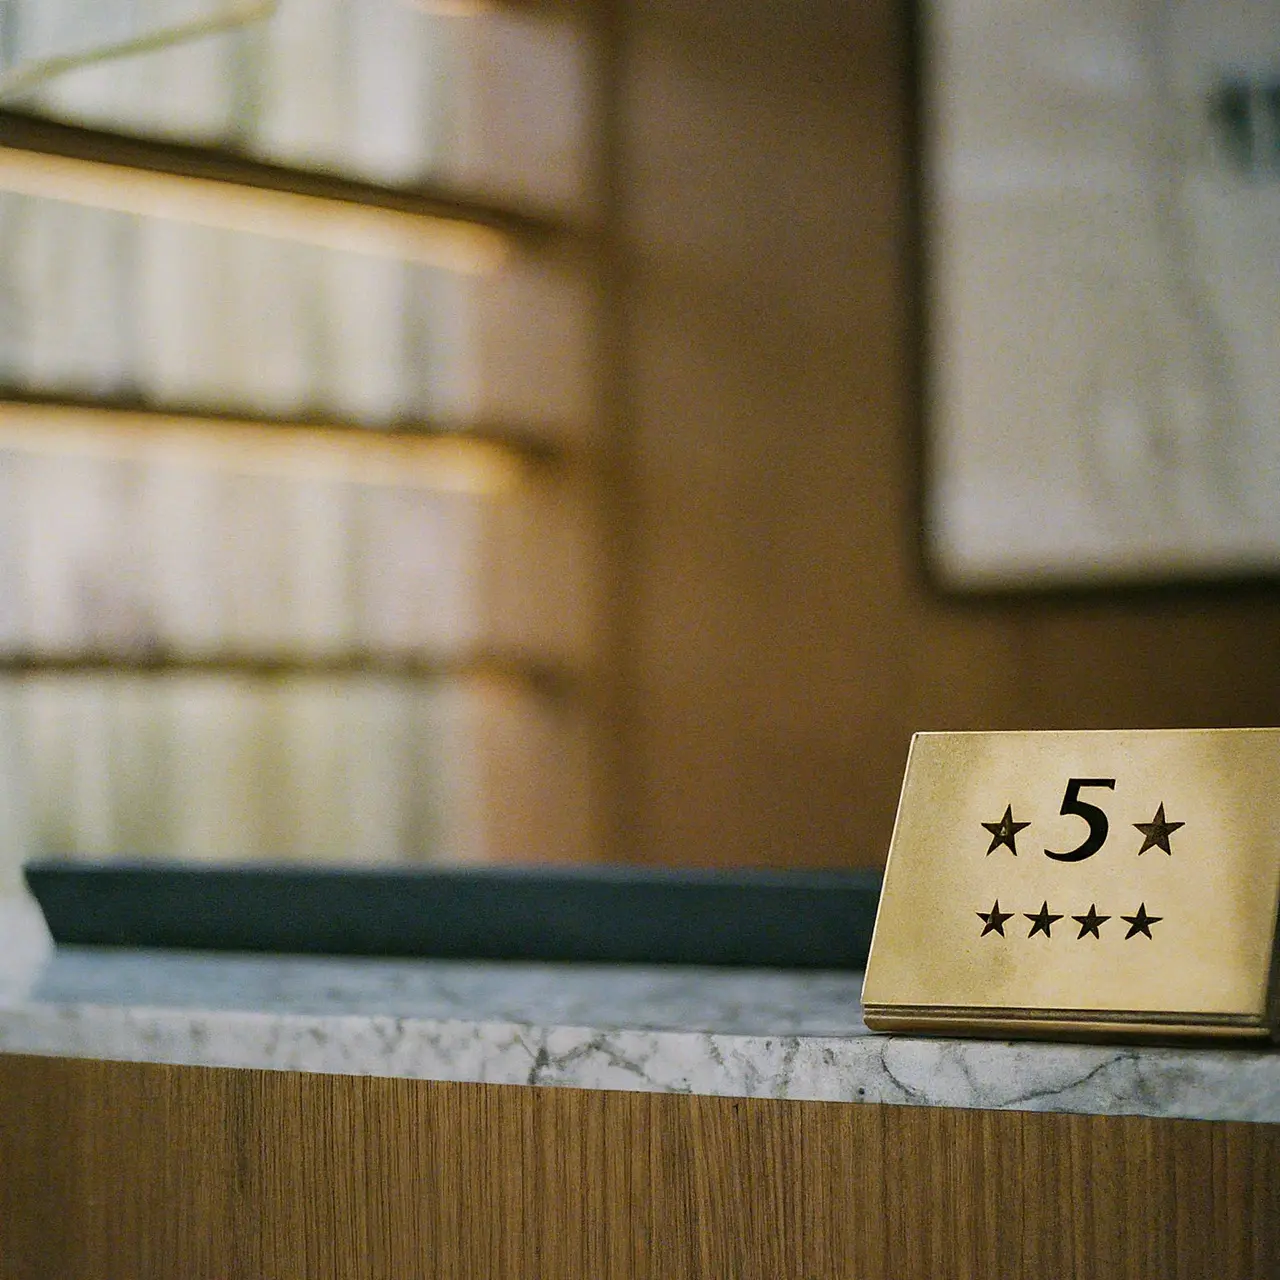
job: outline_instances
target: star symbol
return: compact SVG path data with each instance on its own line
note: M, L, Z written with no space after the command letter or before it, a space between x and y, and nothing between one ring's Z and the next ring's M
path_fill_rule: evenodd
M1140 905L1138 913L1132 916L1121 916L1125 921L1129 922L1131 926L1126 936L1126 940L1133 937L1140 932L1151 939L1150 925L1163 919L1162 917L1151 916L1146 913L1145 902Z
M1030 825L1026 822L1015 822L1012 817L1011 806L1007 805L1002 819L997 822L985 822L981 824L993 837L987 852L988 856L1001 846L1005 846L1017 857L1015 840L1016 834Z
M1100 925L1112 917L1105 915L1098 915L1096 911L1096 904L1091 904L1088 915L1075 915L1071 917L1081 925L1077 940L1082 939L1089 934L1100 940L1100 934L1099 929Z
M985 936L993 931L1002 937L1006 936L1004 932L1004 925L1015 913L1001 912L997 898L990 913L975 912L986 924L980 936Z
M1171 855L1169 835L1186 824L1182 822L1166 822L1163 802L1161 802L1151 823L1138 823L1132 824L1144 834L1144 841L1138 856L1153 848L1161 848L1166 854Z
M1040 912L1035 915L1024 913L1027 919L1031 920L1033 924L1028 936L1030 938L1041 932L1047 937L1051 937L1051 924L1062 918L1062 914L1050 914L1046 901L1042 905Z

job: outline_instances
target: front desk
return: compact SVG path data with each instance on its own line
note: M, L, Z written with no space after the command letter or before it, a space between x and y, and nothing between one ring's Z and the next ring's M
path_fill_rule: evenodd
M858 975L617 966L357 960L61 949L26 1003L0 1009L0 1277L329 1277L850 1278L1280 1276L1280 1052L1266 1049L1025 1044L875 1036L860 1023Z

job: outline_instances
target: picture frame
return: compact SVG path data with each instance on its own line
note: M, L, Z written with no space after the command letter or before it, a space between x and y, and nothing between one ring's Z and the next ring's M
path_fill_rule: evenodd
M922 518L926 562L936 583L959 593L1046 590L1274 578L1280 568L1280 36L1272 5L1251 0L1096 0L1029 11L1006 0L927 0L920 22L927 391Z

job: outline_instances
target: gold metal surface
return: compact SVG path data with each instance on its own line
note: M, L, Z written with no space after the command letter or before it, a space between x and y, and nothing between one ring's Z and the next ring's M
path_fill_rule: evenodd
M1280 729L917 734L911 746L864 985L865 1022L874 1030L1053 1038L1267 1037L1278 1023L1274 957L1280 901Z

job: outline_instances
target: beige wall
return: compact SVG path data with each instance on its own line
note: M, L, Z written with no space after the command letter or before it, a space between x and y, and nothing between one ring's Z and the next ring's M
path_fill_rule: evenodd
M909 64L903 15L889 0L679 4L672 0L633 0L625 6L618 222L624 245L625 421L633 518L621 616L626 676L618 723L628 746L617 848L624 857L660 863L864 865L883 861L910 732L943 728L1221 725L1280 722L1280 598L1274 590L976 603L944 599L925 586L916 549L916 377L910 212Z

